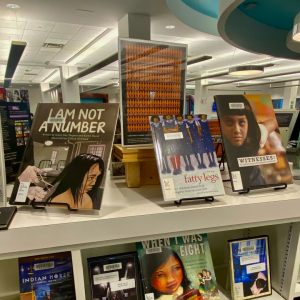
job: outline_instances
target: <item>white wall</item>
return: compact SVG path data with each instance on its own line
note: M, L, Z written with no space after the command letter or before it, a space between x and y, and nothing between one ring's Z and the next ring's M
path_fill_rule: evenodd
M29 96L30 108L30 112L34 114L35 116L35 112L36 110L37 104L42 102L42 96L41 91L39 87L37 88L30 88L30 87L28 88Z

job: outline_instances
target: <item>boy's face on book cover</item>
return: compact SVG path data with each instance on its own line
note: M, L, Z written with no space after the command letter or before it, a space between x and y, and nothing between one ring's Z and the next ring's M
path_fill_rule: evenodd
M180 263L178 259L177 260L174 256L170 256L166 263L158 267L156 271L152 274L151 279L151 283L153 287L154 288L162 293L170 295L174 295L177 291L180 286L183 279L183 271Z
M247 137L248 129L248 121L245 115L241 116L237 115L226 115L220 118L222 130L227 139L231 142L232 145L237 147L242 146L244 142Z

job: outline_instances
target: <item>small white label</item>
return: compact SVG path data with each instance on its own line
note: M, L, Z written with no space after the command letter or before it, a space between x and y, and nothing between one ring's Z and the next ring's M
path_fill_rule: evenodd
M47 121L47 123L65 123L66 119L67 118L61 118L49 117Z
M240 265L246 265L255 263L259 263L260 262L260 258L259 254L256 254L252 255L240 257Z
M28 191L30 186L30 182L20 182L20 183L16 197L16 202L24 202L25 204L26 200L28 194Z
M259 264L255 264L246 266L247 275L248 274L256 273L258 272L265 271L266 269L266 264L264 263L257 263Z
M40 270L44 270L51 269L55 267L54 262L55 261L50 261L52 262L48 262L42 263L34 264L34 270L36 271Z
M229 108L232 109L244 109L244 103L229 103Z
M135 288L135 279L130 279L126 280L122 280L117 282L112 282L110 283L111 289L112 292L121 290Z
M167 179L163 179L163 186L165 193L167 199L171 198L175 198L176 196L174 185L173 179L171 178L165 178Z
M270 154L272 155L257 156L249 157L237 158L239 167L244 167L260 165L267 164L271 164L278 163L278 160L276 154Z
M113 263L115 264L111 264L105 265L103 266L104 272L115 270L122 269L122 263Z
M119 281L119 272L117 271L115 272L108 273L102 274L98 274L93 276L94 285L103 283Z
M145 294L145 300L155 300L154 295L154 293L147 293L149 294Z
M248 246L242 247L241 248L239 252L240 254L243 253L248 252L252 252L256 250L256 245L252 245Z
M235 294L236 298L244 298L244 296L243 283L241 282L237 283L236 282L234 287L235 289Z
M232 182L233 182L234 190L242 190L243 188L243 187L240 171L233 171L235 172L231 172Z
M146 254L151 254L158 253L162 252L162 251L161 247L154 247L156 248L152 248L146 249Z
M181 132L177 132L173 133L166 133L164 134L165 140L181 139L183 139L183 133Z

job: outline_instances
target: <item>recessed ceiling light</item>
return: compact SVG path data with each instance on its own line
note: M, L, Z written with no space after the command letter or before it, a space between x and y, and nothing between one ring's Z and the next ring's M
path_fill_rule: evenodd
M33 85L28 85L31 86Z
M169 29L174 29L176 27L173 25L167 25L166 28Z
M264 72L264 68L263 66L255 65L247 65L245 66L238 66L229 68L229 75L234 75L238 76L247 75L255 75L260 74Z
M258 3L256 2L249 2L245 4L245 8L251 10L249 9L253 9L257 7L258 5Z
M18 9L21 7L19 5L15 4L8 4L6 6L9 8L14 9Z

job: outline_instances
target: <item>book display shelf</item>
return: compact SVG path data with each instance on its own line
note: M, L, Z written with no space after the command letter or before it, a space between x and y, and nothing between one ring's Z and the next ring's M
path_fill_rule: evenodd
M268 299L276 300L285 299L290 300L300 295L300 290L297 282L300 260L300 185L294 184L290 185L284 190L269 189L252 192L246 195L240 195L232 192L230 182L225 183L225 196L215 196L215 201L211 203L202 201L188 202L178 206L163 201L160 185L145 186L135 189L128 188L124 179L114 179L108 176L101 211L70 212L61 208L48 208L44 210L34 210L30 207L20 207L10 228L0 233L0 300L10 300L19 299L18 268L17 258L27 256L67 251L71 251L72 255L77 299L91 299L88 279L87 258L97 256L134 251L136 242L138 241L201 233L207 233L218 284L221 292L221 299L231 299L228 284L228 269L229 257L228 240L261 235L268 235L270 244L270 257L273 293Z

